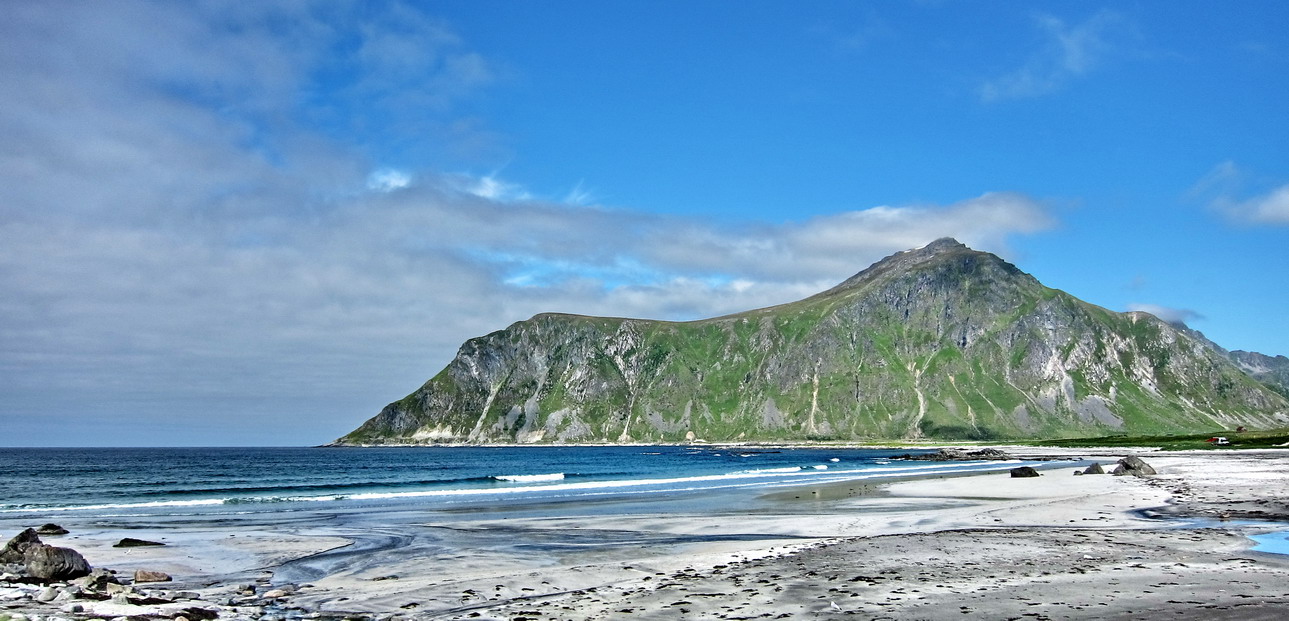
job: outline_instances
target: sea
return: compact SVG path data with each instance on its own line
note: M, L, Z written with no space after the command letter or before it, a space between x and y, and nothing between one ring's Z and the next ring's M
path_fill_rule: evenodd
M526 503L565 507L603 505L605 500L651 501L660 499L699 498L733 490L751 492L864 479L955 473L1014 467L1017 462L927 462L892 460L898 455L923 451L838 448L758 448L719 446L526 446L522 447L240 448L0 448L0 520L115 517L271 513L326 509L362 510L396 507L452 510L458 513Z
M148 552L169 560L176 578L189 586L238 583L270 570L274 584L310 584L329 578L368 581L380 576L440 576L482 576L551 571L550 567L628 567L644 561L661 566L694 551L764 548L829 532L824 515L857 510L830 493L841 484L892 478L1004 470L1026 462L930 462L893 459L909 450L719 446L528 446L516 447L316 448L0 448L0 541L27 528L53 523L72 531L60 541L86 553L91 564L130 570L141 558L109 547L117 539L132 537L167 543ZM378 592L344 592L354 608L379 607ZM901 512L911 509L907 501L897 499ZM454 584L455 593L474 586Z

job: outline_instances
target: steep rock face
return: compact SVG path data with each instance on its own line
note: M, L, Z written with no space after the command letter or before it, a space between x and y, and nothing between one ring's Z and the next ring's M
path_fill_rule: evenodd
M1229 356L1236 365L1251 376L1267 385L1282 395L1289 396L1289 359L1282 355L1270 356L1258 353L1239 350L1229 351Z
M817 439L1069 437L1121 432L1145 433L1284 425L1289 419L1289 404L1204 343L1147 313L1113 313L1047 287L1002 259L947 239L890 256L832 289L798 302L712 319L683 323L545 314L466 342L447 367L414 393L394 403L338 442L344 444L467 442L647 442Z

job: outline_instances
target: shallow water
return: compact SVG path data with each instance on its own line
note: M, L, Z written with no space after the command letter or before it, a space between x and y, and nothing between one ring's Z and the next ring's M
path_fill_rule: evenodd
M1289 554L1289 530L1280 531L1249 536L1256 544L1253 548L1254 551L1278 554Z

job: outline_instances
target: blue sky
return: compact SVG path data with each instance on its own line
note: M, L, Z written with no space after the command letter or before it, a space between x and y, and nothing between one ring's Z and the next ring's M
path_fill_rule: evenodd
M1289 355L1284 274L1289 261L1289 60L1288 9L1280 2L967 3L930 1L845 3L717 2L11 3L0 29L0 288L0 445L292 445L326 443L437 373L463 341L545 310L687 320L797 299L841 281L885 255L948 235L1009 259L1047 284L1113 310L1144 309L1191 324L1228 348Z

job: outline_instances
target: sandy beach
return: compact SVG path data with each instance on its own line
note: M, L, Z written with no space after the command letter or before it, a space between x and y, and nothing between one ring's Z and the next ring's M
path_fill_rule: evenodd
M166 547L122 550L110 545L124 533L108 524L79 530L58 544L79 548L94 566L166 570L176 581L157 586L159 596L185 592L183 603L142 605L88 601L73 618L153 614L172 618L193 605L219 613L219 618L546 619L764 619L844 616L899 619L1231 618L1268 619L1289 616L1289 556L1253 551L1251 535L1289 529L1289 459L1284 451L1140 454L1160 472L1155 477L1075 476L1072 462L1048 462L1039 478L1011 478L1007 472L898 481L868 481L763 491L755 501L714 511L651 510L651 500L589 515L550 517L529 508L455 520L409 513L348 516L344 528L320 528L316 521L232 525L225 529L158 523L152 531L135 523L128 535L163 539ZM8 613L49 614L61 608L32 605L30 610L10 605ZM1070 451L1111 465L1119 455Z

